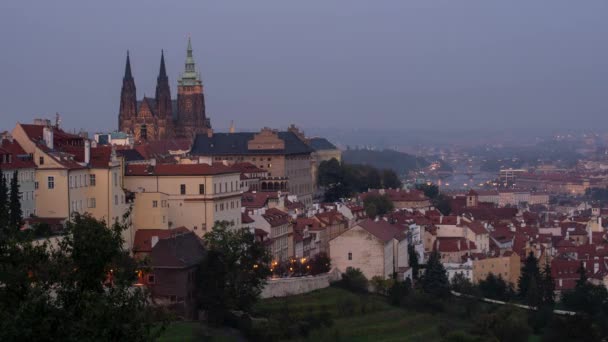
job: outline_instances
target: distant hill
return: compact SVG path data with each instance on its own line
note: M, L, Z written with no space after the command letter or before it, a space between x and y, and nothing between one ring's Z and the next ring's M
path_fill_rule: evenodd
M342 158L345 163L352 164L363 164L370 165L376 168L383 169L392 169L401 174L407 173L410 171L428 166L430 163L423 158L412 156L412 155L388 149L382 150L352 149L343 151Z

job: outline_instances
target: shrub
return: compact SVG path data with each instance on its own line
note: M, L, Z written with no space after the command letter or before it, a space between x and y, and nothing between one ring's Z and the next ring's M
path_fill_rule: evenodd
M322 252L316 255L310 259L309 263L310 269L310 274L315 275L329 272L331 268L331 261L329 257L326 253Z
M389 289L388 292L389 302L393 305L397 306L402 305L406 297L410 294L411 290L411 282L408 277L404 282L399 281L395 281Z
M390 288L392 288L394 281L393 279L384 279L383 277L379 276L374 276L371 280L371 284L374 292L377 293L381 295L387 295Z
M346 289L353 292L362 293L368 293L369 283L367 279L363 274L360 269L348 268L346 272L342 274L342 278L337 284L337 285Z

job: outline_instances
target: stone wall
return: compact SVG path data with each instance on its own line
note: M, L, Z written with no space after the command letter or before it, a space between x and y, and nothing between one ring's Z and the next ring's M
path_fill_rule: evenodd
M336 269L335 269L325 274L314 276L299 277L285 278L269 279L261 294L261 298L283 297L306 293L319 289L325 288L329 286L331 282L337 281L341 279L341 273Z

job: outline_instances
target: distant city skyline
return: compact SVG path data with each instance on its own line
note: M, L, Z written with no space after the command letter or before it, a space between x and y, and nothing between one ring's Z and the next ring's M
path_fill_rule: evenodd
M176 81L183 66L188 35L192 37L195 58L204 84L208 115L215 130L227 130L232 120L238 129L268 126L283 128L292 123L311 130L333 127L342 129L458 131L507 130L543 131L592 129L608 125L608 48L606 44L608 3L599 0L577 3L556 0L502 3L438 1L311 1L294 3L281 1L232 2L186 1L175 4L160 1L84 3L78 1L30 2L8 0L0 4L0 42L4 48L0 58L0 129L12 129L16 121L29 122L36 117L52 118L59 111L65 127L95 131L116 130L125 53L130 51L138 98L154 95L161 49L164 49L172 95L176 93Z

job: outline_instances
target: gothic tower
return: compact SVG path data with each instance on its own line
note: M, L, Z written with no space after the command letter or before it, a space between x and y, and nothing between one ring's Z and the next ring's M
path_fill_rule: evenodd
M168 77L166 71L164 59L164 51L161 50L161 58L159 74L157 78L156 93L155 97L156 103L156 107L155 109L158 122L157 123L159 128L158 135L160 139L171 137L173 130L172 128L173 124L172 103Z
M121 96L119 114L119 129L124 132L130 132L132 129L131 125L133 120L137 114L137 108L136 89L134 80L131 71L129 52L127 50L127 54L125 70L121 92Z
M178 95L177 132L178 136L188 137L192 137L197 133L201 133L205 132L209 125L205 112L205 104L203 90L203 85L201 79L200 74L196 72L195 62L193 56L190 37L188 40L187 55L185 66L185 70L181 75L178 81Z

